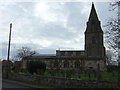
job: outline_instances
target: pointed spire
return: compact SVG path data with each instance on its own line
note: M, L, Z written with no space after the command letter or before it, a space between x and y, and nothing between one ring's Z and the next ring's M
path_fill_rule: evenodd
M94 5L94 2L92 2L92 5Z
M94 20L98 20L98 18L95 8L94 3L92 1L92 6L89 18L89 21Z

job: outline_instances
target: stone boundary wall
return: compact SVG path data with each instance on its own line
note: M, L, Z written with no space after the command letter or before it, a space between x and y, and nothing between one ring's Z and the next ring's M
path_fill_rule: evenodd
M95 80L84 80L76 79L78 80L74 79L60 78L51 77L53 78L49 77L40 76L26 75L11 73L8 74L8 75L4 73L3 74L3 79L4 79L8 78L7 79L19 81L29 83L36 85L46 85L61 88L59 87L64 88L69 88L67 87L76 88L85 88L83 87L90 88L118 88L117 82L115 85L115 83L105 82L98 82Z

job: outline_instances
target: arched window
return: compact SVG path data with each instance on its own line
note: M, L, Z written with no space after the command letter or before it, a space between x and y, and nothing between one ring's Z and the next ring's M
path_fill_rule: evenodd
M57 68L59 67L59 65L58 61L55 61L54 63L54 67Z
M75 68L80 68L80 66L81 66L79 61L76 61L75 64Z
M70 62L66 61L64 63L64 68L69 68L69 63Z

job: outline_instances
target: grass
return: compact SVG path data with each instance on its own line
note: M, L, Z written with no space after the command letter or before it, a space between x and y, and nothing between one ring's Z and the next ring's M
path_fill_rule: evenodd
M101 72L101 79L99 80L106 81L117 81L118 79L118 75L116 74L112 75L114 74L110 72ZM71 78L76 79L90 80L97 80L97 78L93 75L95 74L90 74L90 78L88 74L82 73L79 75L73 74L72 73ZM68 78L66 76L68 75L65 74L57 74L54 76L53 76L50 74L46 72L45 72L44 76L51 77L55 77L64 78ZM79 77L80 77L80 78L79 79Z
M71 78L76 79L89 80L97 80L97 78L93 75L95 74L90 74L90 78L88 74L84 73L78 74L80 75L72 74L71 77L67 77L67 74L65 73L61 74L59 73L52 75L50 73L46 72L42 75L39 76L52 77L65 78ZM110 72L101 72L101 79L99 80L104 81L117 81L118 79L118 74L116 73L114 74ZM27 73L19 72L19 74L30 75L30 73L26 72ZM38 74L33 74L36 75Z
M18 74L30 75L32 75L28 72L18 72Z
M103 72L102 75L101 80L110 81L117 81L118 79L118 74L114 74L113 76L113 73L107 72Z
M51 77L51 74L47 72L46 72L42 75L44 76Z
M95 78L93 74L92 75L91 73L89 78L88 74L82 73L81 75L80 73L80 78L84 80L96 80L96 76Z
M75 74L73 74L72 73L71 78L76 79L78 79L80 75L80 80L81 79L90 80L95 80L96 79L93 74L89 75L92 77L88 78L90 77L86 74L84 73L80 74L79 76ZM59 74L59 73L53 76L47 72L45 72L43 76L50 77L54 77L63 78L67 78L67 74L66 73L62 74Z

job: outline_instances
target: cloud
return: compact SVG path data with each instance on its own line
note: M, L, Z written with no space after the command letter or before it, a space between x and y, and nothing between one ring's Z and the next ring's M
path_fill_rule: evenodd
M51 3L53 4L46 2L39 2L41 3L37 3L35 6L34 15L39 18L41 18L45 21L49 22L53 22L59 20L60 17L63 17L64 18L63 14L62 16L60 12L59 14L59 10L63 7L61 5L61 8L59 8L59 4L57 3ZM53 8L53 6L54 6L54 7ZM59 18L58 19L58 17L59 17Z
M16 27L17 28L14 28L13 32L14 33L14 29L17 34L14 34L13 35L13 38L15 38L18 40L14 40L14 41L25 42L27 43L29 38L29 41L34 42L40 40L43 44L44 46L44 43L48 37L52 39L53 40L55 39L53 38L68 40L74 38L79 31L77 31L81 28L76 28L78 24L76 21L80 21L76 18L73 18L76 16L74 15L79 16L79 14L77 14L74 12L72 12L72 15L69 8L65 8L68 7L71 7L72 4L66 4L69 6L66 6L64 3L63 9L62 9L59 11L57 11L61 8L55 8L54 10L53 5L55 4L57 6L54 7L60 7L60 5L55 3L53 4L49 4L49 6L48 7L52 9L50 13L46 11L45 13L49 13L45 15L48 15L50 19L52 17L49 14L53 13L52 14L57 16L59 14L55 12L59 12L61 14L61 17L58 17L56 20L52 21L46 20L41 16L44 16L40 14L38 19L38 17L33 17L33 20L31 17L31 20L27 20L30 18L26 17L18 19L18 23L17 24L15 23L17 25L12 25ZM36 6L40 5L42 4L37 3L39 4L35 5ZM63 13L66 11L67 11L67 13ZM74 4L74 6L73 9L75 6ZM73 17L72 19L70 18ZM43 3L42 5L44 5ZM46 5L45 7L47 7ZM19 24L20 22L20 26ZM36 8L35 9L36 11ZM70 23L71 22L73 23ZM25 39L22 39L23 38Z
M44 2L34 3L30 3L26 2L28 3L11 3L3 4L1 8L3 12L2 13L2 18L6 17L4 21L1 22L2 28L4 34L3 38L6 39L3 41L8 41L9 27L9 23L11 22L13 23L12 34L12 43L16 44L17 47L20 47L22 45L26 45L33 48L34 48L35 45L36 50L39 49L46 49L51 48L55 50L55 49L60 48L69 48L73 49L75 48L79 48L83 45L83 41L82 39L85 37L79 37L82 36L83 36L84 30L81 29L82 21L81 11L82 9L81 8L82 4L80 3L68 3ZM81 41L82 45L81 45L79 41ZM2 44L6 46L8 45ZM80 38L81 38L81 40L79 40Z
M8 3L4 2L6 3L0 3L0 33L2 33L1 39L2 37L2 42L0 40L0 43L7 43L8 42L9 28L9 24L11 23L13 24L12 31L12 38L11 43L14 44L12 47L14 46L17 48L25 45L34 49L38 51L40 51L40 50L45 53L47 53L47 51L53 53L53 50L55 50L59 48L68 49L84 49L84 32L86 28L86 23L88 19L89 14L91 7L91 3L75 2L12 2ZM3 51L6 52L6 50L7 44L2 44L4 49ZM101 8L100 5L98 8L102 9ZM3 53L6 55L8 54Z

